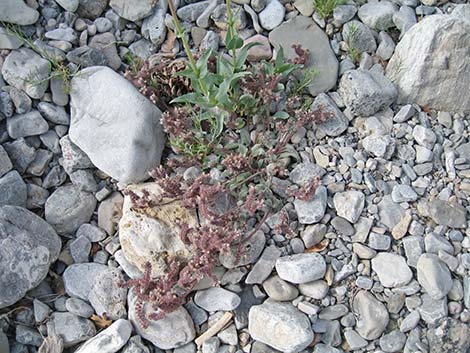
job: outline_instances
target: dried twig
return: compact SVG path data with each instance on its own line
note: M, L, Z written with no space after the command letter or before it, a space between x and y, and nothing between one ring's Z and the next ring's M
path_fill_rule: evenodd
M224 328L227 323L233 318L233 313L231 312L226 312L221 318L221 319L212 326L195 340L195 342L197 346L201 346L206 340L215 335Z

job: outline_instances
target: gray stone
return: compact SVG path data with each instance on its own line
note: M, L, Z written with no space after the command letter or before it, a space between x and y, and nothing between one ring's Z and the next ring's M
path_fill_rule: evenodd
M77 238L83 236L87 238L92 242L98 242L103 240L106 238L106 234L104 230L94 225L90 224L82 224L78 229L76 235Z
M436 327L430 328L427 332L427 337L430 349L429 353L443 353L466 352L470 349L470 328L465 324L452 318L445 318L437 323Z
M377 274L379 278L381 284L385 287L399 287L408 284L412 278L412 273L410 269L406 263L405 258L396 254L382 252L376 255L372 260L372 268Z
M263 252L260 258L253 267L246 278L245 283L250 284L259 284L263 282L271 273L274 267L277 260L281 256L281 252L276 246L272 245L266 248Z
M385 306L370 293L361 289L355 296L353 302L353 310L358 315L358 320L356 326L356 331L364 338L368 340L374 340L381 336L388 324L389 320L389 315Z
M459 204L446 201L438 199L435 199L429 203L429 210L428 208L429 215L437 224L442 225L448 226L452 228L463 228L467 226L466 217L466 209Z
M391 352L391 353L396 352L402 352L402 348L404 347L407 338L405 334L398 330L394 330L384 335L380 338L380 347L383 351L388 353Z
M27 198L27 187L20 175L16 170L12 170L0 178L0 206L4 205L8 205L25 207Z
M306 227L301 233L300 235L303 241L306 248L309 248L314 246L319 243L323 240L326 233L326 226L322 224L314 224L316 225L312 225L306 226Z
M49 306L43 303L39 300L34 298L33 302L33 306L34 316L36 323L43 323L49 316L51 312L51 310Z
M332 346L320 343L317 343L314 348L313 353L344 353L344 351L340 349L332 347Z
M423 146L429 149L432 149L437 139L436 135L431 129L420 125L416 125L413 129L412 135L416 142L422 146Z
M201 291L197 291L194 300L197 305L209 312L222 311L228 311L233 310L240 305L240 297L236 294L225 289L218 287L214 287Z
M197 20L211 3L211 1L209 0L205 0L207 1L203 1L192 3L188 5L182 7L177 10L177 14L180 19L185 22L193 22Z
M95 283L95 279L103 272L107 271L107 266L95 263L85 263L83 264L75 264L68 266L63 275L63 280L66 292L69 296L78 298L87 301L89 300L89 296Z
M421 296L422 304L418 309L420 313L421 317L423 321L430 325L434 325L441 319L447 316L448 314L447 298L443 298L439 300L433 300L429 295L425 294Z
M111 0L109 4L112 9L121 17L133 22L139 21L140 20L151 15L155 2L151 0L128 1L124 0Z
M79 5L79 0L55 0L59 5L67 11L71 12L75 12L77 9Z
M417 200L418 196L416 192L409 185L403 184L398 184L394 186L394 187L391 194L392 200L397 203L408 202L412 202Z
M89 318L94 314L94 310L89 304L82 300L77 298L68 298L65 304L67 311L68 311L73 314L77 315L84 318Z
M294 205L300 224L310 224L319 222L323 217L325 213L327 204L327 189L323 186L319 186L316 191L315 194L311 200L303 200L297 199L294 201Z
M349 121L343 113L337 106L336 104L327 94L321 93L315 99L311 106L311 110L314 111L320 108L327 118L324 122L317 123L318 128L323 131L326 135L334 137L341 135L345 131L349 125Z
M38 105L38 109L42 116L51 122L55 124L68 125L70 122L70 117L63 107L57 106L53 104L46 102L40 102Z
M268 0L266 5L264 9L259 13L259 21L261 26L266 30L270 31L276 28L283 22L285 13L285 9L283 4L277 0Z
M16 342L23 344L28 345L39 347L42 344L43 338L38 331L34 328L19 324L19 325L16 326L16 334L15 336Z
M78 237L78 238L71 242L70 245L70 252L73 259L75 263L81 263L88 262L89 255L91 250L91 243L88 238L84 237Z
M115 70L118 70L122 63L121 59L117 51L116 44L116 39L114 35L110 32L106 32L93 36L89 43L89 46L94 49L99 50L103 54L107 61L106 65ZM100 65L99 63L94 65Z
M268 279L263 283L263 287L266 292L271 299L278 301L289 301L294 299L298 296L299 292L296 287L283 280L279 276L275 275Z
M320 311L319 316L320 319L325 320L335 320L340 318L347 314L349 310L348 306L347 306L343 304L337 304L335 305L329 306Z
M253 263L258 259L265 247L266 239L263 231L256 231L253 235L249 240L245 242L240 255L239 251L240 249L238 244L232 246L228 252L221 253L219 256L220 263L226 268L231 269L236 267L243 266Z
M395 150L395 140L388 135L372 135L365 137L362 141L363 148L372 155L376 157L387 159L391 158Z
M398 103L413 103L444 111L470 111L470 103L459 94L470 84L470 40L467 35L470 30L470 23L458 16L446 15L438 15L434 16L427 16L417 24L407 31L397 46L394 53L387 66L387 75L398 87ZM449 52L455 53L449 58ZM446 92L446 94L439 94L439 92Z
M43 134L49 130L49 127L46 121L41 115L38 111L32 111L25 114L17 115L7 119L7 130L10 136L14 139L18 138Z
M60 234L74 234L77 229L83 224L89 221L95 209L97 201L93 195L89 193L81 191L74 186L61 186L47 199L45 206L45 218L56 230Z
M345 5L339 5L334 8L333 13L333 22L335 26L339 27L350 20L354 17L357 11L357 9L355 5L343 4Z
M386 32L382 30L379 34L379 44L376 53L377 56L384 60L389 60L393 54L395 47L396 46L394 41L390 35Z
M33 147L29 146L23 138L19 138L11 142L6 142L3 146L7 153L12 163L14 168L20 173L24 173L31 162L35 159L36 155L36 151Z
M23 41L16 37L12 35L6 30L4 28L0 27L0 48L3 49L16 49L20 48L23 44ZM1 108L0 111L1 113Z
M364 23L371 28L377 30L386 30L394 26L393 20L393 16L398 10L397 6L391 2L386 0L375 3L367 3L361 6L358 11L358 16L361 20Z
M289 282L297 284L310 282L321 278L325 275L326 269L326 262L322 255L315 253L306 253L302 254L280 257L276 262L276 270L280 278L281 278Z
M419 258L424 251L423 240L421 236L407 236L402 239L402 241L407 259L407 263L412 267L416 267Z
M405 333L410 331L415 328L418 324L421 318L419 312L416 310L414 310L404 318L400 325L400 331Z
M80 75L72 80L71 106L72 118L70 133L71 140L86 153L97 167L114 178L124 183L141 181L148 177L148 171L160 163L161 154L164 146L164 134L159 121L161 114L160 110L144 97L125 79L110 69L102 67L94 67L82 70ZM107 104L108 109L103 109L103 101ZM125 100L119 98L126 96ZM134 115L133 119L127 118ZM117 134L120 138L116 139Z
M89 292L88 299L98 315L102 315L106 314L107 317L112 320L116 320L125 317L127 313L126 310L126 303L127 289L120 287L119 284L124 282L124 278L119 270L113 269L115 270L108 270L98 273L94 278L94 283Z
M3 176L13 168L13 166L9 157L7 153L4 148L0 145L0 177L2 177Z
M7 57L2 67L2 75L6 82L18 89L23 90L32 98L38 99L42 97L47 89L49 76L51 71L51 66L49 62L30 49L26 48L12 51Z
M387 107L394 102L397 96L397 90L389 79L379 73L372 71L352 70L345 73L341 78L338 91L341 95L346 105L354 114L364 116L370 116L379 111Z
M79 0L79 6L76 12L81 17L87 18L93 20L101 16L101 15L106 8L108 4L108 0Z
M161 349L171 349L180 347L185 345L193 340L195 336L195 331L194 324L189 314L185 308L181 307L172 312L167 314L164 318L156 321L149 321L148 326L144 328L138 318L136 307L136 298L131 290L129 291L128 300L129 319L132 323L136 332L145 339L149 341L157 347ZM143 312L146 316L154 311L145 302L143 305Z
M369 236L369 241L368 243L369 247L375 250L389 250L391 245L391 237L385 234L380 234L372 232Z
M142 338L140 336L136 335L136 336L131 337L127 344L122 348L121 353L150 353L150 351L148 347L142 342ZM186 351L181 351L181 352L176 349L173 353L196 353L194 349L194 352Z
M356 223L358 220L361 214L365 204L365 198L363 192L351 190L352 191L348 191L335 194L333 200L337 215L344 218L352 223Z
M291 303L280 303L272 301L267 301L260 305L252 307L249 314L249 325L248 329L252 338L274 348L286 353L293 353L298 352L306 348L311 342L313 338L313 334L310 323L306 315L297 310Z
M378 204L380 220L381 224L382 223L391 230L398 224L405 215L405 210L398 204L392 201L392 197L388 195L383 197L381 201Z
M369 343L359 335L356 331L352 330L348 330L344 332L344 336L349 346L352 350L357 350L366 347Z
M153 13L143 21L142 28L142 33L144 37L152 42L155 46L161 45L164 41L166 36L167 30L164 22L165 20L165 15L167 11L168 6L167 1L158 1L153 11Z
M0 350L1 352L10 353L10 349L7 336L6 336L2 330L0 330Z
M370 53L375 53L377 46L374 36L371 31L366 25L361 22L356 20L351 20L353 21L348 22L343 26L342 35L347 43L349 48L357 51L361 53L365 52Z
M62 164L66 172L70 174L74 171L79 169L83 169L92 168L93 164L85 153L77 146L71 141L68 135L63 137L59 140L63 156L63 160Z
M67 348L89 339L96 335L96 329L92 321L86 319L67 312L54 312L51 316L51 318L47 325L54 327L57 334L63 339L64 347Z
M447 266L436 255L426 253L421 255L417 264L417 274L419 283L434 300L438 300L444 298L449 292L452 287L452 279L451 274Z
M77 40L77 35L74 29L69 27L65 27L67 28L59 28L49 31L44 34L44 36L48 39L59 41L64 41L73 42Z
M131 336L132 330L132 324L128 321L123 319L119 319L96 336L89 340L76 351L76 353L94 353L98 352L107 353L115 353L124 346Z
M60 239L52 227L39 217L24 208L13 206L0 206L0 282L0 309L13 304L24 296L27 291L37 286L46 276L50 266L58 257L61 246Z
M339 64L335 55L331 48L327 37L321 28L314 23L310 18L302 16L297 16L273 30L269 34L269 40L277 51L281 45L285 53L286 59L292 59L296 58L295 50L290 46L294 43L300 44L303 49L307 49L311 53L315 53L315 55L310 55L309 60L305 66L306 70L313 68L318 73L309 87L309 92L314 96L332 89L336 84Z
M24 26L34 24L38 20L39 16L39 12L30 7L25 4L23 0L2 0L0 4L0 22L4 22L11 23Z

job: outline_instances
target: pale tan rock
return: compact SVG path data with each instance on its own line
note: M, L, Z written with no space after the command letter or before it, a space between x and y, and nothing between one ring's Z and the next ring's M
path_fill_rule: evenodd
M176 225L178 221L192 226L196 225L197 221L195 215L183 207L179 201L167 202L171 200L165 200L165 205L141 210L133 209L129 196L124 196L123 215L119 223L119 235L123 253L127 260L141 270L144 270L145 263L150 262L152 266L152 275L156 277L162 274L166 266L165 259L169 256L174 256L183 262L189 260L190 255L190 251L179 238L179 227ZM155 183L145 183L131 186L128 188L139 195L145 188L153 195L158 196L161 192L160 187Z

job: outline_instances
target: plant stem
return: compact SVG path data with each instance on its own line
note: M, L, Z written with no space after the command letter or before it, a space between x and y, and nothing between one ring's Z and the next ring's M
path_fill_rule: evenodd
M183 46L190 62L190 64L194 72L199 76L199 71L197 68L196 64L195 59L190 49L189 43L184 35L184 30L178 18L173 0L168 0L170 10L175 26L176 31L182 40Z

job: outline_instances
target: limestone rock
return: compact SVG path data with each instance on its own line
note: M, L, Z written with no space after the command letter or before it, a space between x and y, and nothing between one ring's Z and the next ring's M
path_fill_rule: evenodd
M131 83L108 67L90 67L81 71L81 73L72 79L71 96L71 124L69 134L71 140L86 153L96 167L117 180L124 183L138 182L148 178L148 171L160 163L161 154L165 143L165 138L160 122L161 111L137 91Z
M61 242L54 229L42 219L24 208L15 206L0 206L0 309L13 304L24 296L27 291L37 286L47 275L49 267L58 257L61 247Z
M130 198L127 195L124 199L123 211L123 215L119 223L119 235L123 253L129 262L143 271L146 262L150 262L152 266L152 271L153 275L158 276L166 267L164 257L171 255L175 256L184 262L188 260L190 255L189 250L182 242L179 237L179 230L175 223L177 219L190 225L194 225L196 221L195 216L181 206L180 202L176 201L163 206L146 209L143 213L133 210ZM139 194L142 190L146 189L152 194L157 195L161 192L159 186L155 183L146 183L128 187L133 191Z
M394 82L398 90L398 103L414 103L438 110L447 111L470 112L470 101L461 93L466 91L470 84L470 38L468 34L470 30L470 22L458 15L438 15L428 16L408 30L397 45L395 51L388 64L386 72L388 77Z

